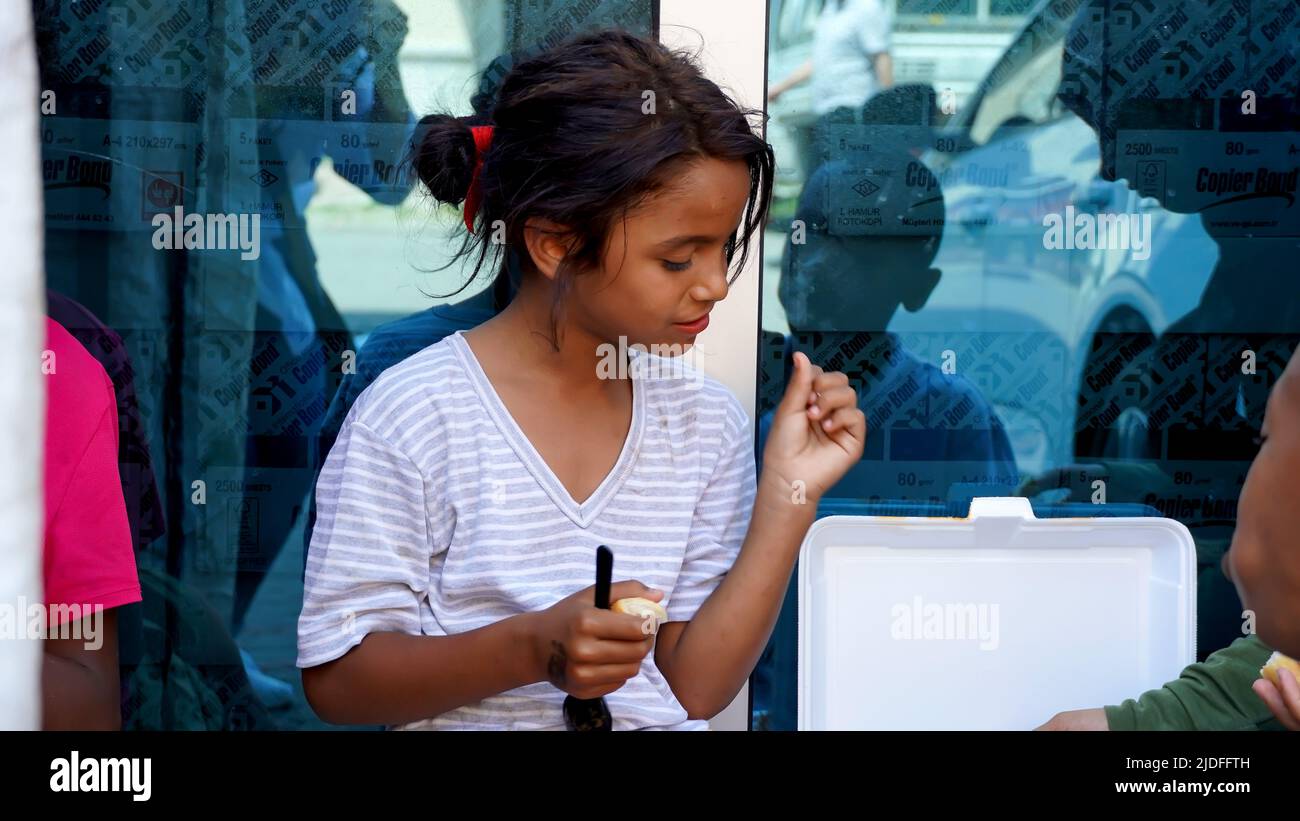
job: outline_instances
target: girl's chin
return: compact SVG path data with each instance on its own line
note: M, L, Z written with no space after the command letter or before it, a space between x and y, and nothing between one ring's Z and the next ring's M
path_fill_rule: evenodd
M696 334L683 334L672 338L667 338L644 346L648 352L666 358L672 358L684 355L693 347Z

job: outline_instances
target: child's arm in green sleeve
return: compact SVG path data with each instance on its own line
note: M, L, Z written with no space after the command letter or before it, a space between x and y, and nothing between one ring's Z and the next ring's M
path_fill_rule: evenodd
M1188 666L1176 680L1120 704L1104 707L1110 730L1231 730L1282 729L1265 704L1252 690L1252 684L1259 676L1259 671L1273 650L1252 635L1234 641L1230 646L1210 655L1204 662Z

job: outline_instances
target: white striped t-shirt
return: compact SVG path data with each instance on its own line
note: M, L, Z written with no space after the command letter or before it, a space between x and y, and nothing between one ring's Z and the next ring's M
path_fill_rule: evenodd
M298 667L312 667L340 657L373 631L435 636L466 632L524 612L541 610L594 583L596 547L604 543L614 552L614 581L635 579L666 593L662 602L671 621L688 621L733 565L748 528L757 485L749 415L726 387L701 373L646 352L632 353L643 369L628 367L634 397L631 427L614 467L587 501L575 503L509 414L459 331L389 368L359 396L325 462L316 487L318 514L306 564L304 602L298 625ZM540 681L397 729L563 729L563 691ZM690 720L655 664L653 649L636 677L605 698L618 729L708 729L706 721ZM581 447L582 423L574 420L573 446Z

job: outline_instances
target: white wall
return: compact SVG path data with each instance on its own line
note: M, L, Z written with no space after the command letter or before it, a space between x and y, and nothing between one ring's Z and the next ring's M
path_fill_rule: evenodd
M765 109L764 47L767 6L765 0L661 0L660 40L673 47L683 47L699 53L707 74L745 108ZM730 388L745 405L753 421L755 417L759 317L760 231L752 238L750 257L725 300L713 309L709 328L699 336L692 362ZM747 730L747 685L730 707L710 722L714 730Z
M0 607L17 608L21 596L29 603L42 602L41 555L43 525L42 470L45 392L40 370L40 352L44 347L43 216L38 135L38 81L29 3L16 2L0 18L0 141L0 246L5 262L0 267L0 351L10 365L0 379L0 536ZM42 646L39 640L0 638L0 729L38 729L40 725L40 678ZM27 624L24 612L18 622Z

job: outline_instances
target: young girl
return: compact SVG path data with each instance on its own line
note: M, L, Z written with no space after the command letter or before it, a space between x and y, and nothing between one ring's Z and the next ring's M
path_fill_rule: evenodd
M693 371L652 379L637 367L600 368L604 351L690 345L726 293L738 229L744 261L751 235L766 221L774 157L740 109L685 56L620 30L580 36L517 65L503 81L489 128L435 114L423 120L414 166L436 199L464 205L471 247L508 253L522 275L517 295L499 315L468 332L456 332L385 371L355 402L325 463L317 488L319 513L307 564L298 658L308 699L321 718L335 723L380 723L403 729L563 729L565 697L605 698L616 729L701 729L737 695L764 647L820 496L861 456L866 423L846 376L817 369L802 354L774 422L757 479L748 413L726 387ZM616 556L610 601L639 596L661 602L669 617L654 636L645 634L641 618L594 607L595 548L603 544Z

